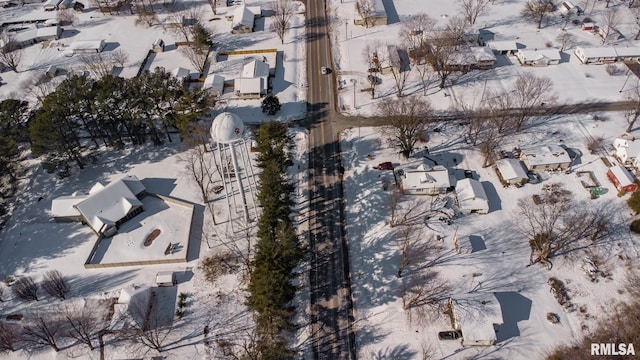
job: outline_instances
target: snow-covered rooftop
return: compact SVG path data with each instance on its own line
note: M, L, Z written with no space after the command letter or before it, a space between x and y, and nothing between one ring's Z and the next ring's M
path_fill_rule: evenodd
M489 206L488 198L482 185L478 180L470 178L466 178L457 181L456 188L456 193L459 205L461 209L471 211L476 210L488 212Z
M465 344L483 343L488 341L495 342L497 338L494 324L499 325L503 324L501 305L493 293L475 292L452 296L451 301L453 305L455 320L459 327L462 331Z
M511 158L505 158L497 161L496 163L497 167L505 181L509 181L527 178L527 174L523 165L520 160Z
M633 175L623 166L619 164L616 164L609 169L618 181L620 187L625 187L635 183L635 179Z
M551 164L570 163L571 159L566 150L560 146L556 145L546 145L544 146L534 147L522 149L522 153L527 159L530 165L537 166Z

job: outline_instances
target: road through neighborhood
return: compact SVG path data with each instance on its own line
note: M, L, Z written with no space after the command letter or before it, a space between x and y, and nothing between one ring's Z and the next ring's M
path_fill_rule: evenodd
M331 67L330 43L325 13L325 1L321 0L307 1L307 45L308 107L307 122L310 128L309 145L309 181L311 200L310 227L310 249L312 253L310 275L312 340L314 359L356 359L355 340L352 323L353 314L347 244L344 229L342 181L340 150L337 132L333 125L336 115L335 111L334 78L331 74L322 74L320 69L324 66Z

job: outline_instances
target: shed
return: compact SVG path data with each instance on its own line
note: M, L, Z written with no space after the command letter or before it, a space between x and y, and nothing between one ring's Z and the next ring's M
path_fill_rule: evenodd
M610 167L607 173L608 178L612 181L618 191L623 192L634 192L637 188L636 180L632 173L623 166L619 164L617 164L611 167Z
M595 27L595 23L591 22L585 22L581 25L581 29L587 31L593 31Z
M497 161L496 165L499 172L503 180L510 184L520 184L528 180L527 172L519 159L507 158Z
M203 89L208 91L215 96L219 96L223 95L225 78L223 76L215 74L209 74L206 78L203 84Z
M405 170L403 174L400 177L402 193L406 194L423 195L434 195L446 193L446 192L451 190L452 184L448 169L443 166L438 166L430 167L425 164L421 164L417 168L410 170Z
M190 77L190 72L188 69L180 67L177 67L170 72L172 76L173 76L178 79L182 80L189 79Z
M161 271L163 272L158 272L156 276L156 285L159 286L173 286L177 284L175 273L172 271Z
M559 50L554 48L547 48L543 49L536 49L532 50L522 49L517 51L516 56L522 65L538 66L542 66L555 65L560 63L561 57Z
M102 52L105 46L105 40L77 40L70 44L70 49L74 54L83 53L97 53Z
M580 8L575 5L570 1L567 0L562 2L559 7L560 11L563 15L579 15L581 12Z
M566 150L558 145L546 145L548 146L543 146L525 149L522 149L520 158L524 163L528 170L564 170L568 169L571 163L571 159Z
M165 45L163 40L159 38L157 39L156 39L152 45L152 50L156 53L164 52L165 48Z
M491 346L496 342L497 338L496 332L503 323L502 310L499 302L493 293L474 292L452 296L449 300L449 304L452 311L452 315L455 328L462 331L463 337L462 346Z
M260 6L252 6L248 7L244 3L239 6L233 11L233 15L230 19L232 22L231 29L231 33L248 33L253 32L254 28L254 23L255 19L261 17L261 10Z
M463 211L469 213L487 214L489 211L489 203L488 198L481 183L478 180L470 178L464 178L466 179L459 180L456 185L456 194L459 208Z
M501 55L514 54L518 49L516 42L513 40L509 40L507 41L491 41L487 42L487 46L492 50L495 55Z
M578 46L574 52L576 56L583 64L596 63L611 63L616 61L618 56L615 49L609 46L605 47L582 47Z

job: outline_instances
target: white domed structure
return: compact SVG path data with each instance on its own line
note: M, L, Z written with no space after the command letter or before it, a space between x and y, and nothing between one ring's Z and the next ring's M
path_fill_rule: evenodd
M245 132L245 127L243 122L239 116L228 112L224 112L216 116L213 121L211 126L210 133L213 141L219 143L227 144L244 138Z

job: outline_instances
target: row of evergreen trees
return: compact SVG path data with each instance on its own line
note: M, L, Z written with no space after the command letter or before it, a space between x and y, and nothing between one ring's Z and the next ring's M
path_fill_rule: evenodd
M145 72L141 76L129 79L109 76L96 80L81 76L74 76L63 81L56 89L45 97L29 123L29 133L34 157L44 155L43 164L48 171L67 172L72 163L83 169L87 161L94 156L93 151L103 145L107 147L117 149L145 144L149 139L156 145L162 144L164 138L171 142L170 132L177 130L185 131L211 105L210 98L202 91L189 91L187 83L174 77L158 67L154 72Z
M293 358L293 353L286 348L287 334L293 328L291 318L296 310L292 304L297 288L292 282L295 276L294 270L304 255L291 220L293 201L291 197L294 188L286 173L292 162L289 152L292 141L286 126L280 123L271 122L262 125L256 135L257 149L257 166L261 168L260 187L258 199L262 212L258 225L258 239L249 286L248 306L257 313L258 349L263 359L284 359Z

